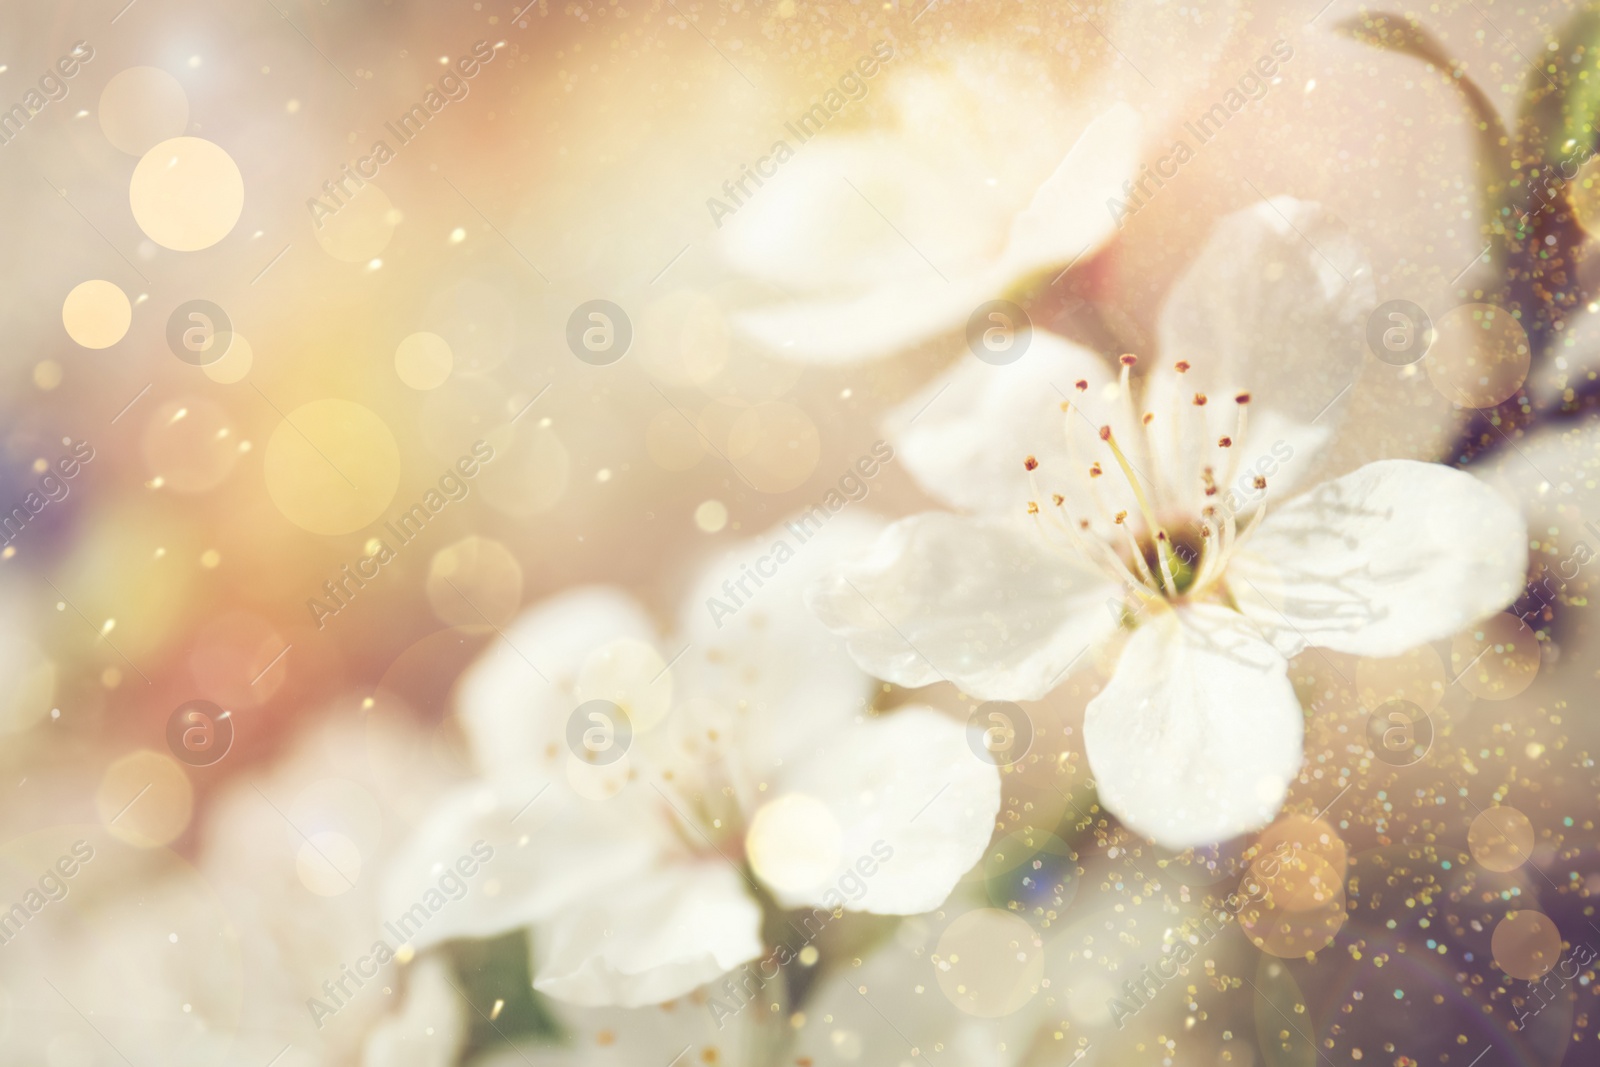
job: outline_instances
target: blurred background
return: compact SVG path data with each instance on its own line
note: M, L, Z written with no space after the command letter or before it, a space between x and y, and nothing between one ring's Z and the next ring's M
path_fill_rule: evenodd
M1153 354L1160 301L1220 218L1280 194L1322 203L1366 251L1379 300L1409 300L1432 314L1557 290L1562 314L1524 322L1520 371L1465 399L1445 369L1367 359L1330 474L1385 456L1440 460L1482 473L1529 510L1533 574L1564 562L1600 512L1589 423L1585 182L1547 228L1506 236L1513 177L1484 163L1496 120L1515 130L1542 79L1567 117L1599 78L1578 5L1437 4L1414 15L1429 47L1385 37L1355 3L759 2L107 2L13 3L0 16L1 217L0 510L15 515L0 557L0 909L21 901L54 869L67 889L0 945L0 1063L34 1064L611 1062L671 1065L680 1043L656 1018L565 1016L530 992L515 950L479 941L384 972L383 990L316 1026L305 1001L377 938L373 879L466 762L452 698L459 676L524 608L582 583L621 585L668 626L700 565L821 498L881 437L883 416L964 354L965 295L947 321L860 358L755 341L734 324L747 309L893 284L957 293L1090 122L1120 100L1136 114L1139 160L1152 166L1279 41L1292 50L1273 82L1089 253L1013 293L1044 326L1105 352ZM835 961L911 998L891 1024L848 998L802 1017L804 1063L1539 1064L1594 1062L1590 967L1556 969L1600 941L1590 897L1600 889L1587 579L1562 576L1517 624L1383 661L1317 654L1293 662L1308 717L1306 771L1275 827L1212 853L1172 855L1130 835L1096 807L1079 740L1083 706L1110 673L1089 663L1035 707L1036 751L1008 770L996 846L943 911L864 938L877 954ZM1106 1007L1190 913L1234 890L1273 836L1313 841L1339 900L1318 897L1286 925L1232 926L1199 951L1206 963L1124 1027ZM963 1046L928 957L961 910L981 905L1015 912L1038 939L1026 997L968 1013L1017 1032ZM1398 697L1430 712L1434 743L1422 763L1397 767L1362 752L1370 714ZM882 41L891 54L811 146L788 128ZM936 506L892 463L863 506L891 519ZM593 301L628 338L620 356L579 343ZM858 158L863 168L824 196L799 187L808 167ZM737 184L782 138L798 149L769 187ZM942 685L917 696L965 720L973 701ZM697 1035L684 1062L747 1062ZM1530 1003L1528 979L1570 978ZM420 532L396 527L415 504L429 514Z

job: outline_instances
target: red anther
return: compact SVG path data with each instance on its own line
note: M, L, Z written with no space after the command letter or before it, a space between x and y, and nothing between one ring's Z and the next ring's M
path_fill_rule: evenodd
M1107 425L1101 427L1099 431L1100 438L1104 441L1110 441L1112 434L1111 427Z
M1143 425L1149 426L1153 421L1154 417L1153 413L1146 413L1142 419Z
M1137 361L1137 357L1132 354L1124 354L1119 357L1121 365L1128 367L1135 365Z
M1090 477L1093 478L1101 476L1103 472L1100 463L1096 462L1091 465L1089 472Z
M1193 404L1196 406L1203 406L1207 404L1207 397L1202 393L1197 393L1194 395Z
M1265 489L1267 485L1267 482L1265 478L1257 475L1253 480L1253 487L1256 489Z
M1235 399L1237 404L1244 405L1250 403L1251 398L1251 394L1247 392L1236 395Z
M1025 469L1031 472L1039 466L1037 459L1034 456L1030 455L1025 459Z
M1218 443L1219 447L1226 448L1231 447L1232 443L1231 437L1226 435L1219 438Z
M1191 365L1188 361L1180 360L1175 365L1175 369L1180 373L1185 373L1190 369Z
M1078 391L1083 392L1087 391L1088 387L1088 381L1080 379L1075 383L1075 387Z
M1064 496L1058 493L1053 493L1052 497L1054 504L1059 507L1064 504Z

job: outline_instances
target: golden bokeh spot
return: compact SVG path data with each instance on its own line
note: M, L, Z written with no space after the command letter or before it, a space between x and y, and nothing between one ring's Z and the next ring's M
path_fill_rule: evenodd
M1522 910L1509 912L1497 923L1491 938L1491 949L1495 964L1509 976L1528 981L1537 980L1553 968L1559 960L1562 950L1562 938L1556 925L1548 916L1536 911Z
M1522 385L1529 371L1531 351L1527 334L1508 310L1486 303L1469 303L1445 312L1436 325L1436 338L1424 361L1431 382L1445 398L1462 406L1478 408L1492 407L1513 395Z
M1451 646L1451 670L1465 690L1478 697L1491 700L1504 700L1519 695L1532 684L1540 665L1540 649L1534 633L1519 617L1501 612L1455 636Z
M1044 974L1044 948L1038 935L1025 920L1000 909L980 908L957 917L942 933L931 960L939 987L952 1004L966 1014L982 1018L997 1018L1017 1012L1038 993Z
M188 826L193 810L193 789L186 775L176 761L165 755L146 749L140 749L121 757L110 765L103 774L96 795L96 810L103 825L119 839L138 848L152 848L164 845L178 837Z
M471 627L503 626L513 619L522 602L523 572L515 556L499 541L474 535L459 540L438 550L432 558L426 581L426 594L434 613L446 624Z
M357 845L345 835L331 831L322 831L313 834L302 842L296 854L296 872L301 884L315 895L326 897L339 896L353 888L361 872L361 854Z
M822 801L802 793L790 793L763 804L752 817L745 839L746 853L752 869L761 880L781 894L806 894L829 881L837 872L842 856L843 831L829 807Z
M726 506L721 500L711 499L703 502L696 507L694 514L694 521L697 528L706 533L715 533L720 531L726 526L729 514Z
M263 473L271 500L292 523L311 532L332 535L350 533L376 520L393 499L399 481L400 457L395 438L381 418L361 404L339 399L322 399L305 404L289 413L269 437L263 461Z
M126 294L111 281L95 279L80 283L69 292L63 303L62 320L68 336L83 348L103 349L114 345L125 336L131 324L132 306Z
M419 331L404 338L397 347L395 355L395 370L402 383L416 390L431 390L443 384L449 377L453 364L453 354L448 342L437 334Z
M232 230L244 208L244 182L238 167L226 151L212 142L196 137L177 137L161 142L149 150L136 166L130 184L130 205L137 225L154 243L175 251L195 251L215 245Z
M142 454L153 479L159 479L164 487L182 493L201 493L220 484L231 471L239 455L236 438L224 409L211 402L197 397L185 397L166 402L155 409L146 422L141 441Z
M233 332L228 348L221 358L202 367L203 372L213 381L222 384L231 384L242 380L249 372L253 363L253 349L247 340L237 332Z
M139 66L126 69L113 76L106 84L99 99L98 118L101 130L113 146L128 155L141 156L157 144L182 135L188 124L189 106L185 92L178 80L165 71L155 67Z
M1535 837L1533 827L1527 816L1517 809L1509 806L1494 806L1483 811L1474 818L1468 833L1468 844L1474 859L1482 866L1492 871L1503 873L1514 870L1530 859Z

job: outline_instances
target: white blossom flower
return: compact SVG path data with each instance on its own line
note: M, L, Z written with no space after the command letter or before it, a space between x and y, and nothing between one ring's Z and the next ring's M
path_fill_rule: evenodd
M1022 360L999 368L967 359L905 407L894 435L902 462L931 493L979 515L922 514L892 524L866 557L830 572L810 593L811 605L866 669L908 687L947 679L981 699L1037 699L1051 690L1082 653L1129 627L1113 678L1086 708L1084 742L1103 802L1131 827L1172 848L1214 842L1268 821L1301 764L1302 715L1286 673L1286 658L1310 646L1384 657L1444 636L1512 600L1527 562L1523 524L1506 500L1457 469L1406 460L1375 461L1293 498L1286 491L1306 474L1356 370L1372 286L1359 250L1314 206L1281 198L1227 218L1174 288L1158 323L1162 365L1146 375L1136 398L1127 356L1117 379L1098 356L1039 332Z
M874 716L866 708L874 685L803 608L799 592L838 547L864 544L875 527L843 514L803 541L782 526L737 556L709 567L686 604L676 638L664 642L641 607L616 589L586 588L557 596L526 614L463 680L459 710L481 777L446 801L392 872L387 899L397 908L429 881L431 865L480 837L496 850L490 878L420 932L416 945L532 927L536 989L573 1004L638 1006L676 998L763 953L760 893L784 906L905 914L936 908L987 845L999 803L998 773L969 750L962 725L922 706ZM743 591L735 616L714 620L705 603L728 582Z
M964 323L981 302L1000 297L1029 275L1058 270L1100 246L1117 231L1107 201L1125 196L1122 185L1136 175L1140 121L1133 107L1117 103L1097 112L1063 92L1040 62L1019 53L974 50L934 67L897 55L879 74L895 120L884 128L825 133L810 141L721 228L721 248L728 265L762 285L770 301L738 310L732 321L749 339L792 358L818 362L842 362L888 355Z

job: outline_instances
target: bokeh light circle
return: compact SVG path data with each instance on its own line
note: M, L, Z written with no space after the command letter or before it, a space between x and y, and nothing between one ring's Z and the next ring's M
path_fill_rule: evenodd
M449 343L437 334L423 331L412 334L403 339L397 347L395 355L395 367L397 375L404 384L416 390L431 390L444 383L450 375L454 358Z
M400 458L395 438L381 418L361 404L339 399L322 399L305 404L289 413L273 432L264 451L263 472L270 497L285 517L296 525L313 533L333 535L352 532L375 521L392 500L399 482Z
M229 234L243 211L244 189L242 174L230 155L215 143L196 137L176 137L155 145L139 160L130 183L130 205L137 225L154 243L175 251L196 251L212 246Z
M1474 859L1482 866L1492 871L1503 873L1514 870L1530 859L1535 839L1533 827L1527 816L1514 807L1498 805L1480 812L1471 823L1468 833L1468 845Z
M115 284L107 280L95 279L80 283L69 292L62 305L62 320L68 336L80 346L91 349L103 349L114 345L125 336L131 324L132 306L126 294Z
M803 893L825 883L836 874L842 857L843 831L830 809L824 802L803 793L790 793L763 804L752 818L745 840L746 854L753 870L762 881L781 893Z
M1431 382L1445 398L1466 407L1480 408L1493 407L1516 393L1526 379L1532 351L1526 332L1508 310L1488 303L1469 303L1446 312L1438 321L1435 341L1424 361Z
M237 332L233 332L227 350L217 361L202 365L202 369L208 378L220 384L231 384L243 380L250 371L253 363L253 349L247 340Z
M165 70L147 66L136 66L121 71L108 80L99 97L98 120L102 132L114 147L129 155L141 156L157 144L181 136L188 125L189 103L181 84Z
M138 848L155 848L171 842L187 828L193 811L193 789L181 766L169 756L141 748L117 759L103 773L96 795L96 809L102 823L112 835Z
M503 626L511 621L521 604L523 577L521 566L509 549L498 541L474 535L454 542L438 550L432 558L426 582L426 594L435 615L448 624L460 626Z
M1533 630L1517 616L1501 612L1453 637L1451 648L1451 667L1464 689L1481 699L1504 700L1517 696L1530 686L1538 673L1540 662L1539 644Z
M1491 938L1491 948L1495 964L1503 971L1515 978L1531 981L1539 979L1554 967L1561 957L1562 939L1556 924L1547 915L1531 910L1520 910L1507 913L1496 925Z
M941 934L932 960L940 990L963 1013L982 1018L996 1018L1015 1013L1037 994L1044 974L1044 945L1035 930L1023 919L1000 909L980 908L957 917Z

